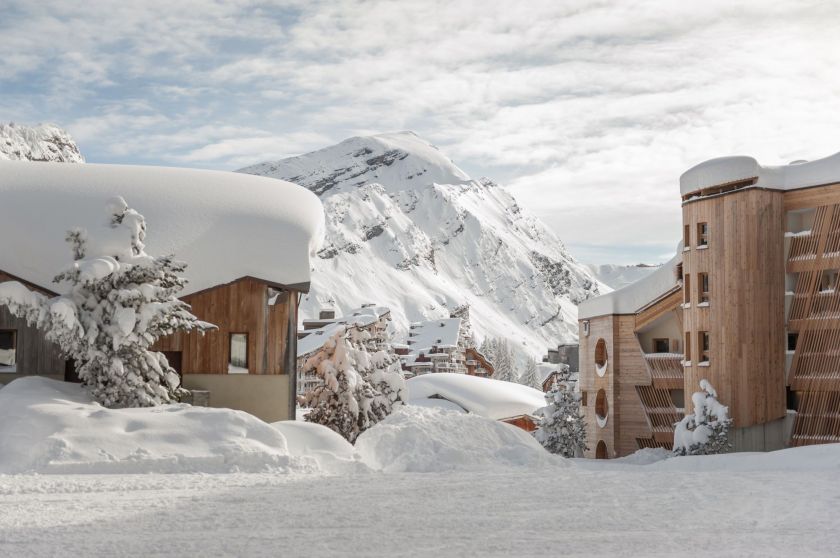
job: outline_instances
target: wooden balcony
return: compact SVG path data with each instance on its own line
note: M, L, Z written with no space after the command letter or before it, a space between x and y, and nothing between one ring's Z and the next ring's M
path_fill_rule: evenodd
M684 355L680 353L647 353L643 355L652 380L652 384L654 388L664 390L684 388L684 374L683 363Z

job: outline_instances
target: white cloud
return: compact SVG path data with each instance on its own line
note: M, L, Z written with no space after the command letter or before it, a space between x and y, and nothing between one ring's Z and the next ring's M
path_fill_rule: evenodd
M679 233L678 176L686 168L709 157L746 152L770 163L822 156L838 150L840 74L835 71L838 48L835 7L819 1L686 2L530 1L308 1L273 3L213 0L67 3L56 1L12 1L0 23L0 107L6 120L59 122L77 136L89 160L176 164L228 168L313 149L358 133L412 128L432 141L468 169L506 181L526 205L546 219L584 260L628 254L625 261L650 258L672 244Z

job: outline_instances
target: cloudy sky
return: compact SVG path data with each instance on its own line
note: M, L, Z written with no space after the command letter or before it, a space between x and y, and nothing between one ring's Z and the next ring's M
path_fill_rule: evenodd
M840 150L840 5L804 0L786 2L674 1L583 2L558 0L292 1L285 2L150 0L103 2L0 0L0 120L24 123L54 122L71 131L89 162L122 162L231 169L324 147L354 135L410 129L437 145L472 176L488 176L509 185L523 204L551 225L580 260L597 263L657 262L669 257L679 237L678 175L693 164L721 155L749 154L768 164L818 158Z

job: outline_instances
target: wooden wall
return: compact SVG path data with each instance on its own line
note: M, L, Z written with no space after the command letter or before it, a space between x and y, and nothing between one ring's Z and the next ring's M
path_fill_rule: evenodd
M268 305L273 289L264 283L251 278L244 278L235 282L183 297L184 301L191 305L193 314L200 319L217 325L219 329L202 335L198 332L180 333L160 339L153 348L162 351L182 351L182 374L228 374L230 333L248 333L248 367L251 374L285 374L289 369L288 352L291 328L295 327L297 306L296 295L293 291L282 291L273 306Z
M587 428L587 442L588 450L584 453L585 457L594 458L598 442L602 441L606 444L608 458L615 457L615 428L617 423L616 416L614 372L616 368L614 337L614 328L615 316L603 316L590 319L590 334L584 337L582 328L580 334L580 375L581 391L587 391L587 404L584 408L584 416ZM597 376L595 359L595 348L599 338L606 342L607 367L603 377ZM604 389L608 406L607 421L602 428L598 425L595 410L597 395L600 389Z
M720 401L729 407L736 427L741 428L774 420L785 416L784 348L785 344L784 315L784 192L751 189L685 203L683 207L683 221L691 230L691 248L683 253L683 272L690 274L691 306L684 311L684 330L691 333L691 365L685 367L685 392L687 401L703 379L708 379L718 391ZM697 331L710 331L710 361L707 367L698 365L699 346ZM698 307L699 272L709 273L710 303L708 307ZM697 225L700 221L708 223L708 249L697 249Z
M16 373L6 373L0 374L0 383L6 383L18 377L26 375L46 375L63 378L65 369L65 361L61 356L58 346L46 340L43 333L35 328L27 325L24 319L14 317L5 307L0 307L0 330L16 330ZM29 288L51 297L54 293L0 271L0 283L8 281L18 281L24 284Z

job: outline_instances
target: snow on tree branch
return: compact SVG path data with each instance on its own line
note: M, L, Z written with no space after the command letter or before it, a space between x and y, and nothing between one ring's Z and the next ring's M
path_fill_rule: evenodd
M717 399L717 392L706 379L702 379L699 384L702 391L696 392L692 395L692 401L694 405L694 413L685 417L675 425L675 429L673 453L677 455L701 455L716 454L728 451L732 447L728 439L728 433L733 421L728 417L728 408L720 403Z
M538 429L534 432L534 436L547 451L567 457L580 457L586 449L586 432L585 425L580 408L580 393L575 389L577 383L572 380L570 371L567 367L560 371L550 391L545 394L546 406L536 411L536 415L541 418Z
M398 357L385 349L371 337L369 332L351 326L337 325L330 338L319 351L307 359L303 366L305 372L313 371L322 379L323 383L305 395L304 404L312 409L305 420L329 427L352 443L364 431L389 415L395 406L404 403L407 399L406 389Z
M52 298L30 291L19 282L0 283L0 304L8 307L12 314L45 331L47 339L58 344L65 356L74 359L79 377L100 403L108 407L142 407L177 401L184 392L180 387L180 379L163 354L148 349L160 337L180 331L215 329L213 325L201 321L191 314L188 305L175 297L187 281L178 275L187 266L170 256L153 257L144 252L146 226L144 217L129 207L120 196L107 201L107 223L93 234L81 228L70 230L65 238L71 246L74 262L56 276L55 282L68 285L66 294Z

